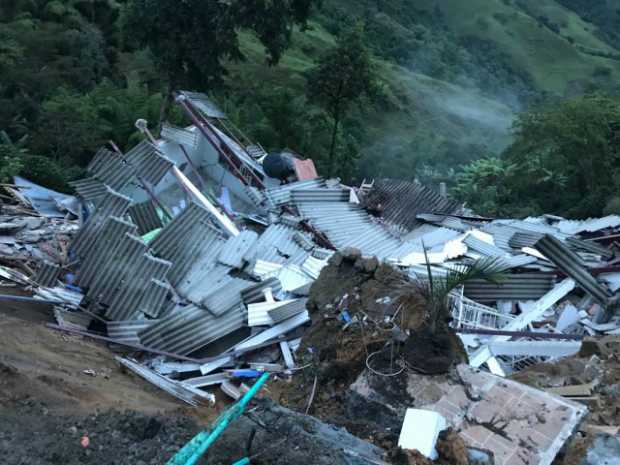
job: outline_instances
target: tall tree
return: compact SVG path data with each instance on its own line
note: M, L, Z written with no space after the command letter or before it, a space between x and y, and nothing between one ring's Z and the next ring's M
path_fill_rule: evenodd
M332 130L330 146L328 154L328 175L332 175L335 169L335 151L339 128L343 119L353 104L360 101L364 96L372 97L376 89L376 77L370 53L364 42L364 31L360 24L344 33L339 39L337 45L320 59L316 66L308 73L307 88L307 94L310 101L318 104L323 107L332 120Z
M128 40L139 47L148 46L155 56L157 65L166 78L170 91L180 87L195 89L207 89L220 84L226 72L223 64L225 60L243 60L243 56L237 35L241 29L253 31L266 48L269 63L275 65L290 42L294 24L305 26L311 7L320 0L130 0L127 6L125 28ZM164 106L162 116L168 111Z

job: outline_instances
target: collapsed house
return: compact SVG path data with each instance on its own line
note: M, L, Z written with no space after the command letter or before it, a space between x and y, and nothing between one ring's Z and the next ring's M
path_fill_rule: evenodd
M38 269L2 267L2 278L33 288L35 298L54 304L58 327L123 345L147 355L138 361L120 357L118 362L191 405L214 399L204 388L219 386L232 398L239 398L245 387L239 380L264 371L289 374L297 368L296 353L310 316L307 306L309 288L337 251L358 254L399 269L412 280L438 279L459 265L490 257L502 265L505 277L499 284L475 279L450 293L451 324L468 352L470 368L480 368L492 374L464 374L483 391L493 389L498 380L534 364L577 354L584 336L620 334L620 319L617 310L620 282L620 259L616 257L616 240L620 235L620 216L574 221L548 215L538 218L500 220L476 216L456 202L416 182L379 180L354 188L318 176L312 162L289 151L269 154L242 134L204 94L178 92L175 99L194 124L184 129L164 124L160 140L153 137L143 122L137 122L145 140L124 154L114 145L99 150L87 168L90 177L72 183L79 201L20 182L11 192L47 220L20 222L7 216L3 225L2 256L16 264L26 256L38 264ZM551 411L570 409L570 425L553 431L553 442L536 463L549 463L586 409L544 397ZM43 253L31 245L46 239L52 224L71 237L61 254ZM463 427L472 446L490 448L486 443ZM451 416L439 403L420 405ZM452 427L463 424L463 416L452 411ZM525 396L515 387L516 397ZM537 398L533 389L527 395Z

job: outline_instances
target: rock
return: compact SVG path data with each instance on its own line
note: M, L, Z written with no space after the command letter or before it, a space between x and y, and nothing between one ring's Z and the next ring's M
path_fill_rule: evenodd
M252 449L250 453L258 452L261 444L270 444L274 446L264 448L259 462L277 465L287 465L295 463L302 463L306 465L328 465L335 464L370 465L382 462L383 450L350 434L345 430L322 422L316 418L298 413L278 405L268 399L262 398L254 400L256 406L255 415L271 428L267 429L256 428L256 422L243 415L220 436L209 452L209 463L231 463L230 457L241 457L248 453L244 447L251 430L257 431L254 441L257 450ZM281 444L277 441L284 437L288 437L288 441Z
M340 266L342 264L343 258L342 254L340 252L336 252L328 261L328 263L336 266Z
M379 264L379 260L375 257L371 257L364 260L364 271L368 272L369 273L374 273L374 271L378 268Z
M354 262L359 258L361 258L362 255L360 250L356 248L350 247L348 247L342 250L342 254L343 258L349 261Z
M579 353L579 357L585 358L589 357L593 355L601 355L602 353L601 349L597 340L593 338L583 338L581 348Z

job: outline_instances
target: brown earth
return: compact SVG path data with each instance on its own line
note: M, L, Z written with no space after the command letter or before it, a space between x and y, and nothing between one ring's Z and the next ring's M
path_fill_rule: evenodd
M112 409L123 410L128 409L149 414L158 412L192 414L200 421L209 421L217 412L218 408L206 407L198 409L185 408L181 402L131 373L127 373L114 358L114 353L104 344L79 336L56 331L44 326L51 321L51 309L45 305L2 302L0 309L0 407L10 407L12 403L30 398L46 404L49 409L60 414ZM95 374L87 374L84 370L92 370Z
M36 464L89 465L160 465L219 413L225 403L193 409L131 373L125 372L114 359L114 353L102 343L56 331L45 326L51 319L51 310L47 305L0 302L0 449L1 463L8 465ZM90 445L84 448L80 442L83 436L89 436ZM84 370L93 370L94 374L87 374Z

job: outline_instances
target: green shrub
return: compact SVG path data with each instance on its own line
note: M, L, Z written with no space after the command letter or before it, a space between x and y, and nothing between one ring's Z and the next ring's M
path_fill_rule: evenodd
M12 178L19 173L22 168L22 161L19 156L19 151L11 145L5 144L0 144L0 182L12 182Z
M71 174L75 174L75 168L66 169L52 159L44 156L27 154L22 156L23 166L19 174L32 182L42 185L51 189L63 192L70 192L71 190L67 183L71 178Z

